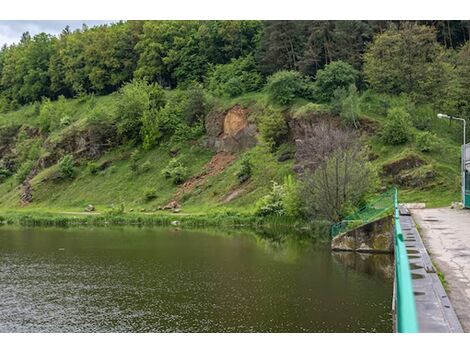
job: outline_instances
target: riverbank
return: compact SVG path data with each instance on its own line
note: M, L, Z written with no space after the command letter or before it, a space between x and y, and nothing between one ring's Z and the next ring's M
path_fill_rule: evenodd
M293 232L304 232L317 231L328 233L329 223L322 221L306 221L298 218L273 216L263 217L256 216L250 213L242 213L224 210L219 212L203 213L170 213L166 211L134 213L128 212L108 212L104 213L94 212L78 212L58 210L22 210L18 211L0 210L0 224L4 224L24 226L97 226L120 225L149 226L175 226L189 228L214 227L235 228L268 228L287 229Z

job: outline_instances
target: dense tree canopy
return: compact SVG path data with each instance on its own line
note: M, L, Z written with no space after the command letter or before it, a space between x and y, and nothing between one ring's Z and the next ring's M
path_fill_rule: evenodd
M407 94L423 101L431 101L438 105L452 100L452 107L456 112L469 111L466 87L470 70L468 56L468 40L470 36L470 21L198 21L128 21L71 31L67 26L57 38L44 33L33 36L25 33L19 43L3 47L0 51L0 111L15 109L20 105L48 98L55 100L60 96L69 97L86 94L109 94L135 78L158 84L164 88L187 87L200 82L216 94L231 96L262 88L262 82L268 81L268 76L282 70L295 71L310 78L321 77L326 65L340 61L360 72L355 80L359 90L368 84L375 90L392 94ZM332 96L330 91L322 95Z

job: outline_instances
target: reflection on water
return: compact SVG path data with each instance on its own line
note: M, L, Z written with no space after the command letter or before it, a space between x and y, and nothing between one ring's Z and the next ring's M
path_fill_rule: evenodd
M380 278L386 281L393 281L394 275L394 259L393 255L389 254L354 253L352 252L333 252L332 254L335 260L340 263L345 267L359 272L365 273L374 277Z
M206 230L181 230L173 228L18 228L0 226L0 332L176 332L317 332L392 331L390 307L393 280L375 269L383 264L373 264L374 270L353 270L339 262L353 262L331 253L324 236L312 235L306 237L289 235L273 236L262 234Z

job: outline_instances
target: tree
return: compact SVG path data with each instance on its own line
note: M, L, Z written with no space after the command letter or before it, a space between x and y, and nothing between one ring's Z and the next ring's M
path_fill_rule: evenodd
M268 77L267 82L265 89L269 96L272 102L282 105L287 105L293 102L294 98L303 96L306 88L305 82L300 74L296 71L280 71Z
M382 138L385 143L391 145L398 145L403 144L411 140L412 135L412 131L411 116L402 108L391 108L387 115L387 120L384 126L382 134Z
M373 42L368 48L365 54L364 74L369 84L377 91L392 94L404 93L413 95L419 99L437 95L436 90L443 90L442 86L434 82L428 84L435 77L445 76L444 71L445 53L443 47L437 42L435 30L426 26L409 24L400 29L392 28L376 36Z
M330 101L336 89L341 88L349 88L349 86L356 83L359 73L350 65L341 61L334 61L317 72L315 85L318 98L324 102Z
M118 132L123 138L139 143L142 137L142 121L148 124L153 112L161 108L165 103L163 91L161 87L155 84L150 84L144 81L138 80L134 80L121 88L119 92L120 98L117 103L118 119Z
M311 162L304 170L302 192L307 214L311 216L322 218L332 221L338 221L349 210L360 205L364 198L374 187L375 174L368 160L365 152L356 133L347 129L336 128L327 122L322 122L314 126L311 137L298 145L300 152L311 156Z
M266 74L271 74L279 70L293 70L298 69L299 62L304 51L306 37L307 35L307 22L303 21L267 21L265 24L258 49L256 55L257 60L259 63L261 71Z
M245 93L255 91L261 88L262 81L262 77L256 70L256 63L251 55L243 58L233 59L229 64L223 64L215 65L209 73L208 76L208 88L215 94L219 96L224 96L233 97Z

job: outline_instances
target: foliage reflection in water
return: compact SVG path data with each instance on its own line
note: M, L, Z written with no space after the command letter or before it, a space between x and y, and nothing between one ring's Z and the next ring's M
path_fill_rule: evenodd
M4 226L0 228L0 331L5 332L300 332L320 332L391 331L391 312L392 279L374 269L381 266L369 264L356 256L332 254L328 246L328 236L291 236L281 234L207 230L184 230L173 228L104 227L68 228L27 228Z

